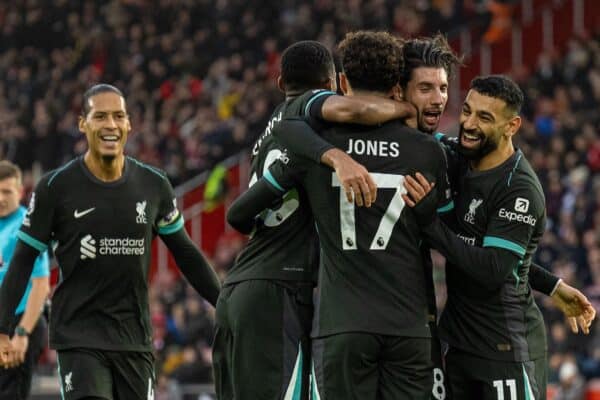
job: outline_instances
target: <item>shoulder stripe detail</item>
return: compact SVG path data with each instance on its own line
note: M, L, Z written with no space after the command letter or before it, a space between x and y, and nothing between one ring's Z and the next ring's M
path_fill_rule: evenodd
M507 186L510 186L512 177L518 166L523 154L521 152L518 156L514 166L508 177Z
M18 231L17 236L18 240L19 239L30 246L41 252L45 251L47 249L47 245L36 239L26 233L22 231Z
M270 171L267 170L265 174L264 173L264 178L274 187L278 190L282 192L285 192L285 189L281 186L279 184L272 175Z
M167 235L172 234L178 231L184 227L184 220L183 216L180 216L176 221L169 225L168 225L158 228L158 234L161 235Z
M76 158L77 159L73 159L66 164L56 170L55 171L52 175L48 181L47 186L49 187L54 179L62 172L67 168L75 161L78 159Z
M450 202L443 206L437 209L437 213L444 213L454 209L454 203L452 199Z
M309 115L309 111L312 104L316 99L325 95L335 95L336 93L332 91L325 90L318 93L312 97L311 98L306 105L304 111L304 116Z
M441 141L444 138L445 134L440 132L436 132L438 133L435 133L434 137L437 141Z
M148 170L159 176L163 179L168 180L167 176L161 171L155 167L152 166L139 161L133 158L128 156L127 159L128 159L140 167Z
M516 253L521 256L524 256L526 252L526 249L519 245L511 241L504 239L496 237L490 236L485 236L483 242L483 247L493 247L502 248Z

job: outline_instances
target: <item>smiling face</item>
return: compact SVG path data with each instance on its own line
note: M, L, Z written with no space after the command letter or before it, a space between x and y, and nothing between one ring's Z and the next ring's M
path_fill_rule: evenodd
M468 93L463 105L460 120L459 140L462 152L470 159L478 160L497 149L509 145L512 136L520 126L520 117L509 110L504 100L484 95L472 89Z
M90 97L88 101L89 110L85 116L80 117L79 124L79 130L86 135L90 155L96 159L108 162L123 157L124 149L131 126L126 110L125 101L123 97L113 92L103 92Z
M441 115L445 108L448 98L448 77L445 68L429 67L419 67L412 70L412 75L406 86L404 93L405 100L413 104L418 109L418 129L427 133L432 133L437 130L440 120Z

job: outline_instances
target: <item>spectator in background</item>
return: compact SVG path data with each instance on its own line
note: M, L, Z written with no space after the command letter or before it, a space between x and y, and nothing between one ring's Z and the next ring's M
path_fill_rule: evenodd
M19 351L16 362L8 367L0 369L0 400L25 400L29 395L31 384L33 369L45 345L46 325L45 317L40 316L45 301L50 289L49 282L49 267L48 252L43 252L36 259L26 291L18 306L10 324L11 340L12 346ZM14 252L17 241L17 233L23 221L28 219L30 211L19 205L23 192L20 169L15 165L3 159L0 163L0 284L3 280Z
M579 373L576 363L572 360L568 360L563 363L560 368L559 373L560 386L553 399L556 400L584 400L585 396L585 387L583 378Z

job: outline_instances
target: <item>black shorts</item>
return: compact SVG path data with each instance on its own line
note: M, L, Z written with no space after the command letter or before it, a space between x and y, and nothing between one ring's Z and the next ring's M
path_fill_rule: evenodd
M59 350L57 354L59 378L61 385L61 392L63 400L74 400L89 397L98 397L109 400L149 400L154 399L154 386L155 382L154 365L154 356L149 352L112 351L78 348L77 349Z
M510 362L484 359L451 347L446 356L447 386L452 399L469 400L545 400L547 380L546 357L542 357L536 360L524 362Z
M8 369L0 368L0 400L24 400L28 398L30 392L33 369L36 364L39 357L46 344L47 323L44 316L40 316L38 322L29 337L28 346L24 362L17 367ZM16 316L10 329L13 331L15 327L20 321L22 314Z
M310 362L310 350L309 337L312 315L312 285L286 283L263 280L251 280L224 287L219 296L216 311L216 332L213 348L213 362L216 392L218 400L255 400L308 399L308 377Z
M379 335L368 333L342 333L312 340L314 366L311 374L312 392L312 400L428 400L431 394L432 380L431 339Z
M443 361L443 356L442 343L439 338L437 324L434 319L429 323L432 336L431 341L431 350L433 366L432 377L433 375L433 384L430 399L433 400L444 400L449 399L445 381L445 367Z

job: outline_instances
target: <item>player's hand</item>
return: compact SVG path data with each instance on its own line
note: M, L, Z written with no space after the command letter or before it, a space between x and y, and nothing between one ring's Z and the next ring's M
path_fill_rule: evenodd
M416 179L409 175L405 175L404 186L408 194L402 194L402 198L409 207L414 207L426 196L430 193L433 188L435 184L428 181L421 173L417 172L415 175Z
M4 334L0 334L0 366L6 368L10 368L14 363L15 356L9 336Z
M322 158L326 158L331 161L331 165L334 169L339 180L346 195L348 202L354 202L359 206L364 206L369 207L376 201L377 191L377 186L370 175L367 169L362 165L354 160L346 153L339 149L331 149L326 152Z
M567 321L573 333L578 333L580 328L584 334L589 334L589 329L596 315L596 311L591 304L585 295L573 287L561 281L555 292L551 297L555 306L561 310L567 319Z
M27 336L22 336L14 335L11 340L11 344L14 352L16 365L19 365L24 362L26 353L27 352L29 339Z

